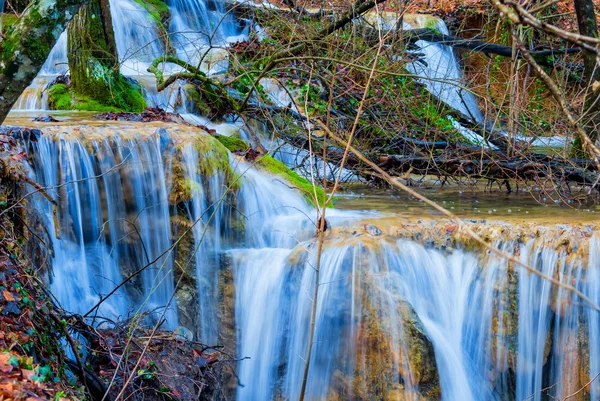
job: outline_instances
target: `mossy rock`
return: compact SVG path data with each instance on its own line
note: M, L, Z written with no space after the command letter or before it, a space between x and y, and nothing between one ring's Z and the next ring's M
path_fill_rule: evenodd
M55 110L73 110L86 111L109 112L121 112L125 111L136 112L140 112L145 109L146 103L140 91L136 90L133 86L128 88L117 97L106 103L89 96L76 94L71 88L64 84L55 84L48 89L48 94L50 107ZM120 104L117 99L122 99Z
M230 152L221 142L209 134L197 135L191 140L194 147L198 153L198 158L197 173L206 181L215 174L223 174L224 183L233 193L239 189L240 183L239 175L234 171L230 163ZM192 199L193 194L200 184L192 181L186 176L181 154L185 146L189 146L189 142L178 144L178 153L177 160L173 161L172 173L173 187L170 195L169 202L173 205L177 205L183 202L187 202Z
M211 113L211 108L206 102L202 95L195 85L189 83L182 87L190 104L188 105L194 113L204 116L209 116Z
M78 13L71 21L68 28L68 60L71 82L69 90L72 99L70 109L81 110L142 112L147 106L142 94L141 88L138 84L127 79L120 74L118 57L108 2L97 0L93 0L80 8ZM65 92L63 88L54 92L60 92L61 98L53 103L64 109L67 103Z
M250 148L249 144L245 141L239 138L234 137L230 136L220 135L216 137L218 141L226 147L229 151L234 152L244 152Z
M223 97L221 92L213 84L207 83L189 83L184 86L184 90L188 99L192 102L190 105L195 113L212 118L217 117L221 117L231 112L234 107Z
M256 165L271 173L282 177L299 190L312 205L316 205L318 203L322 205L326 199L326 195L323 189L315 185L286 166L281 162L268 155L265 155L257 159ZM316 195L317 203L315 200L315 193ZM330 204L327 206L331 206L331 202Z

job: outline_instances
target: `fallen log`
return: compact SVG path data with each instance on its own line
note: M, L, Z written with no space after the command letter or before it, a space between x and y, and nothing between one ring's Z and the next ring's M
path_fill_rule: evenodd
M441 44L457 48L479 52L486 54L492 54L504 57L513 57L513 50L512 46L508 46L491 43L476 39L461 38L456 36L443 34L428 28L403 31L403 39L412 42L420 40ZM543 58L547 59L556 56L581 52L581 48L568 48L564 49L552 49L534 50L529 53L538 60ZM523 58L522 54L517 50L515 54L516 58Z
M474 178L524 180L543 178L553 178L586 186L598 186L598 175L585 169L574 166L558 161L539 161L526 158L513 158L501 160L493 159L469 159L458 157L445 156L441 157L405 157L397 155L388 155L379 157L378 165L388 173L394 175L402 175L410 171L413 174L427 175L429 174L455 176Z
M497 153L492 154L480 148L465 147L460 145L447 146L440 156L411 156L396 154L371 154L366 156L373 161L382 169L392 176L402 176L406 174L451 176L464 178L521 181L551 178L561 182L572 183L583 186L590 186L597 189L600 176L594 163L586 159L559 159L546 155L528 155L528 157L519 157L507 158ZM327 162L340 164L345 150L335 143L321 137L312 137L310 141L305 135L294 135L288 130L276 130L279 134L279 138L294 147L306 150L312 149L314 156L322 157L324 143ZM350 151L344 167L365 178L372 178L373 172Z

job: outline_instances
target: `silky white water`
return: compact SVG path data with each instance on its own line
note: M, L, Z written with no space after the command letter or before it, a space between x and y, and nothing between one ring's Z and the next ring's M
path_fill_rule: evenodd
M316 266L315 209L284 180L231 157L230 163L237 178L233 188L222 170L207 174L201 161L212 156L189 143L178 147L164 129L152 136L124 139L115 134L84 142L68 137L41 137L32 148L34 176L58 201L59 237L55 237L50 205L41 195L33 203L41 213L54 248L50 279L52 291L66 309L83 314L136 270L148 266L102 304L95 314L113 319L125 317L138 310L151 311L150 319L166 316L166 328L181 324L181 312L197 311L196 317L185 322L201 342L222 342L222 319L232 319L235 329L235 354L246 358L237 365L240 384L235 394L238 400L270 400L281 397L298 398L306 353ZM499 257L481 251L427 247L418 241L393 239L363 221L377 222L377 213L327 210L329 230L345 230L326 239L321 261L315 339L307 391L310 399L362 394L383 394L417 401L437 388L442 400L545 400L548 394L561 398L575 391L600 372L597 345L600 322L597 313L575 295ZM598 302L598 238L571 244L571 253L584 246L583 256L571 257L552 237L516 242L508 238L493 245L563 283L571 284ZM176 291L182 267L194 273L195 295L192 303L179 304ZM191 197L177 206L170 201L175 179L182 179ZM224 291L222 275L231 270L233 291ZM190 230L191 242L186 252L180 242L182 231ZM233 297L234 312L225 312L223 294ZM189 225L177 225L180 218L189 219ZM599 386L590 386L591 395L598 394ZM380 371L377 381L371 374Z
M476 122L483 123L484 117L477 103L475 96L468 90L468 86L464 79L461 67L451 47L441 44L419 40L414 43L419 48L415 52L423 54L421 61L415 61L408 63L406 67L409 72L423 77L421 81L432 94L445 103L457 110L462 114ZM443 20L435 18L435 29L442 34L448 35L449 31ZM409 24L405 22L403 28L409 30L414 28Z
M191 144L177 144L162 130L151 136L123 139L117 128L110 128L103 138L92 140L43 136L31 146L33 176L58 202L58 238L49 202L37 194L32 203L41 216L54 252L48 276L52 291L66 310L117 319L145 310L151 323L165 317L165 328L173 329L180 324L188 326L202 343L217 344L223 340L222 320L231 319L235 328L232 352L242 359L237 366L240 384L235 390L236 400L298 399L305 362L316 268L315 208L283 178L231 157L231 166L238 178L234 186L223 171L208 173L200 167L211 151L200 151ZM600 316L577 296L482 250L426 246L420 241L386 237L363 221L381 217L371 212L327 210L330 230L345 228L346 232L326 241L320 264L315 336L307 389L308 399L375 399L422 400L424 396L447 401L494 400L544 400L571 395L600 373ZM178 82L159 94L146 66L165 51L158 29L142 7L130 0L110 1L122 73L141 82L149 105L186 112L187 99ZM222 9L197 0L173 0L169 5L173 16L168 29L176 54L214 74L227 68L228 62L223 46L244 34ZM574 246L587 247L583 254L572 255L548 239L515 240L508 238L493 245L561 282L576 286L596 303L600 303L599 240L595 237ZM409 63L409 71L420 75L432 94L477 121L483 120L474 97L464 89L460 67L450 48L420 41L417 45L427 63ZM48 108L45 86L57 76L66 72L66 35L62 35L34 83L23 95L14 109L43 110ZM301 164L310 176L335 178L337 171L282 146L277 157L291 165ZM239 123L213 125L196 115L185 116L227 134L240 128ZM175 205L170 201L177 180L182 180L190 198ZM181 277L194 282L192 293L183 304L178 284ZM584 400L600 398L600 386L595 382L581 393ZM282 106L289 99L273 87L273 99ZM224 291L223 275L232 274L231 291ZM92 311L95 305L131 276L129 281ZM446 26L439 20L435 28L447 34ZM227 300L235 306L225 317ZM182 311L192 313L194 318L184 320ZM186 231L189 249L183 246ZM166 65L167 73L178 69Z
M141 83L149 107L159 107L171 111L177 110L185 112L185 102L179 102L182 93L181 86L178 81L162 92L157 92L155 77L146 70L153 60L166 54L164 43L168 40L175 52L176 56L195 65L199 65L204 72L211 73L222 72L228 68L228 60L225 48L229 43L244 39L247 34L232 17L223 10L220 2L213 2L215 9L210 9L205 0L175 0L168 3L171 14L166 33L170 38L163 38L166 32L161 32L147 10L132 0L110 0L111 15L120 65L121 73ZM47 87L57 76L68 73L67 54L67 35L64 31L53 48L46 62L35 79L13 107L14 111L35 110L49 110ZM166 75L182 70L178 66L166 64L161 67Z

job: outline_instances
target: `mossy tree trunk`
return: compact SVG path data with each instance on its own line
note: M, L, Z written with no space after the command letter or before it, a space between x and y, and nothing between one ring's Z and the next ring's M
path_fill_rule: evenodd
M79 12L73 19L68 28L68 42L69 66L71 77L71 90L74 98L82 97L95 100L104 105L112 106L128 111L142 111L145 106L140 89L124 78L119 71L119 63L108 0L92 0L80 8Z
M584 51L583 53L586 84L586 98L584 110L583 120L585 131L593 143L598 139L598 131L600 128L600 90L593 85L596 81L600 83L600 69L596 64L596 55L591 52ZM574 4L577 18L579 33L586 36L597 38L599 37L593 0L574 0ZM588 152L583 147L583 140L577 136L573 144L573 156L580 157L586 157Z
M83 3L83 0L33 0L16 25L10 29L5 38L1 43L0 82L0 122L4 121L11 108L24 90L36 76L58 38L74 15Z

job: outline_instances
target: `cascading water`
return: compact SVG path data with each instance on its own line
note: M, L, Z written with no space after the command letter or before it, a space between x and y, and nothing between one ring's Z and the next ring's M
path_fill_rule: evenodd
M419 49L415 52L423 54L422 61L413 61L406 66L409 72L424 77L421 81L432 94L464 115L476 122L483 123L484 117L480 110L475 97L472 93L465 89L465 83L463 78L462 69L453 53L452 48L446 45L419 40L414 43ZM419 26L413 26L408 22L404 22L403 27L406 30L421 28L429 22L434 22L434 29L445 35L450 34L444 20L423 16L418 16L413 23ZM427 17L426 21L420 20Z
M281 178L258 170L248 164L231 158L230 171L208 169L204 161L212 159L211 151L158 131L154 136L108 135L98 139L78 139L73 136L41 137L32 150L35 179L58 201L58 238L49 202L37 195L33 203L43 219L54 250L50 279L53 292L66 309L84 314L138 268L144 270L102 303L95 314L112 318L123 317L138 310L154 311L153 316L165 315L168 328L181 324L192 326L200 341L217 344L222 338L223 292L232 298L236 354L252 359L240 361L237 400L298 399L307 346L316 260L314 209ZM331 210L326 212L331 229L358 227L334 240L328 237L322 255L312 364L309 373L308 399L487 400L544 400L574 393L600 372L600 316L573 294L502 259L479 250L424 246L421 241L391 238L356 221L377 216ZM166 52L156 27L144 8L129 0L112 0L113 21L123 73L143 83L149 104L173 110L184 95L177 84L163 94L156 91L153 78L146 72L147 64ZM207 72L218 72L228 66L221 47L241 33L220 9L210 10L203 1L175 0L169 3L171 11L170 39L178 56L197 65L213 44L201 66ZM562 251L551 240L499 240L493 245L563 283L575 285L595 302L600 303L599 240L595 237ZM460 68L449 47L420 41L416 43L428 63L410 62L409 71L422 76L430 92L478 122L484 120L472 94L439 80L461 83ZM46 109L44 87L56 76L66 72L66 35L62 35L36 80L19 101L16 109ZM178 297L176 284L187 276L192 276L196 293L186 305ZM183 238L174 235L178 217L186 221L178 233L190 231L192 239L185 250ZM222 274L229 267L233 276L232 291L223 291ZM600 398L600 384L589 385L590 400ZM198 313L186 322L178 311L188 307ZM448 33L444 23L435 19L437 31ZM179 191L187 195L176 202L171 197ZM278 103L288 102L286 96L277 96ZM575 250L588 245L585 255ZM164 66L169 73L178 70L172 66Z
M48 84L52 82L57 76L68 72L67 49L67 33L63 31L34 81L27 87L14 106L13 110L21 111L26 110L49 110L48 96L46 88Z
M572 373L573 366L579 366L582 355L589 355L589 374L591 378L598 373L598 355L578 348L579 320L588 314L588 323L597 335L597 314L582 306L571 293L521 269L509 268L503 260L491 256L485 263L477 254L458 250L447 253L428 249L414 242L402 240L395 244L372 245L370 238L364 243L353 241L329 244L323 255L314 354L309 379L309 398L337 398L342 390L348 394L360 394L359 389L340 388L339 375L356 379L349 386L366 385L369 369L377 369L369 355L381 348L381 344L360 354L360 341L370 337L356 339L363 319L377 319L385 333L382 339L400 348L396 351L386 348L387 357L405 355L392 362L397 366L411 366L408 331L395 314L402 299L411 304L434 348L442 400L543 400L549 393L560 399L586 385L578 372ZM245 387L239 387L239 399L270 400L282 393L284 398L297 399L304 362L315 263L311 255L299 262L298 250L286 253L282 248L233 254L236 261L237 304L243 311L237 310L239 353L253 357L251 362L240 365L240 378ZM507 253L517 248L521 260L564 283L581 282L582 261L570 262L565 254L532 240L525 244L496 244ZM421 372L399 369L392 369L403 372L400 380L408 394L403 399L419 399L418 392L424 393L414 378ZM599 284L590 277L585 288L595 291ZM261 267L260 260L266 256L271 262L269 271ZM364 377L356 376L358 366L365 366ZM596 342L589 337L590 351L596 348ZM388 386L398 380L386 376ZM304 244L302 248L314 251L312 245Z
M133 305L143 305L148 311L171 304L164 314L171 327L177 323L174 302L169 302L173 292L172 258L169 252L171 244L171 229L169 217L168 188L159 140L122 140L117 138L93 142L91 152L79 140L42 137L35 145L36 180L47 188L59 199L58 218L60 238L52 238L55 254L52 266L52 290L67 309L80 313L85 313L127 276L135 269L147 266L142 274L141 293L121 291L114 299L109 298L103 304L101 314L112 318L126 315ZM44 211L47 227L54 226L47 203L40 198L36 203L36 209ZM54 233L54 227L47 232Z
M183 93L180 83L175 83L161 93L156 90L155 76L147 72L147 68L153 60L166 54L163 42L168 38L161 38L159 29L147 10L132 0L110 0L111 14L121 69L121 74L139 81L144 89L144 95L150 107L160 107L172 111L179 108L185 113L185 101L181 102ZM169 4L171 13L170 24L168 28L169 42L178 57L195 65L199 65L204 72L211 73L224 71L228 65L226 45L246 37L246 32L238 28L238 23L227 13L222 10L220 2L214 2L216 9L210 10L205 0L176 0ZM13 107L14 111L37 110L49 110L46 86L58 76L68 72L67 57L67 36L65 31L60 37L38 75ZM169 65L164 67L166 75L179 71L180 67Z
M84 313L138 268L151 265L103 303L97 314L113 318L126 315L138 309L165 311L170 328L181 322L176 309L197 310L197 315L185 322L204 341L220 342L223 334L220 319L234 322L237 355L251 359L239 362L238 400L296 399L299 394L308 338L316 260L314 210L283 179L258 170L247 163L232 159L217 167L215 141L206 134L169 135L163 128L150 135L132 135L131 128L101 139L76 139L73 134L42 137L33 146L35 177L58 201L59 238L55 237L51 208L43 196L35 199L35 207L43 215L54 249L51 277L52 289L66 309ZM328 209L329 235L326 239L321 264L315 338L308 390L309 398L373 398L412 400L546 400L547 392L559 398L574 392L599 373L600 357L596 351L600 324L599 315L573 294L497 256L477 250L450 249L426 240L397 239L362 221L377 222L378 215ZM598 238L562 240L559 233L540 237L498 240L493 245L563 283L572 284L598 303ZM179 303L177 287L182 268L195 278L195 301ZM232 289L223 288L222 274L231 268ZM232 297L233 309L225 313L223 294ZM182 228L191 232L189 246L181 235ZM589 388L592 395L598 394L600 385Z

